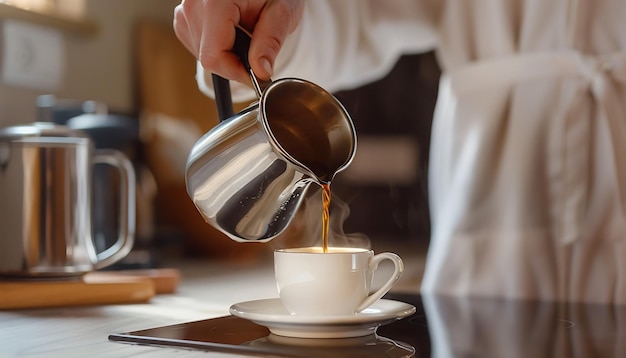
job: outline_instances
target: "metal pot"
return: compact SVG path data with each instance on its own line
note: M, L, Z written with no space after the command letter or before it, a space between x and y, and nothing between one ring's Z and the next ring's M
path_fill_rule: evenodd
M311 183L329 183L337 173L347 167L354 157L356 146L355 128L347 111L334 96L316 84L301 79L285 78L270 83L260 83L252 71L247 60L250 38L242 29L238 29L233 52L238 55L248 70L259 100L239 113L228 117L232 110L228 81L213 74L217 105L222 121L195 143L188 157L186 173L186 182L188 194L204 218L208 223L236 241L269 241L286 229L304 198L307 189Z
M135 182L132 164L123 153L113 150L95 151L89 137L81 131L44 122L0 128L0 231L0 276L60 277L78 275L108 266L122 259L133 246L135 226ZM98 253L94 246L92 224L92 168L95 163L104 163L114 167L120 172L120 223L118 239L111 247Z

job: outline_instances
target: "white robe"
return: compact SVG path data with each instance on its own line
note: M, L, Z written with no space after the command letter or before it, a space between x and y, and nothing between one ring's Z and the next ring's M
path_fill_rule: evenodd
M436 49L443 71L432 131L429 175L432 234L421 291L426 293L597 302L626 302L626 0L452 0L448 1L392 0L318 0L307 1L303 23L286 42L277 62L277 78L288 76L306 78L332 91L353 88L385 75L401 54ZM204 76L199 68L199 86L208 91Z

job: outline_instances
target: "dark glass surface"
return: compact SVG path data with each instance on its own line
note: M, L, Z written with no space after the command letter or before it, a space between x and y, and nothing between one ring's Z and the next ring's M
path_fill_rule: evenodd
M110 340L165 346L176 346L211 351L228 351L258 356L321 357L402 357L406 356L425 357L576 357L581 358L626 357L626 306L575 303L456 298L432 296L420 297L413 295L387 295L386 298L407 302L416 306L417 313L397 322L379 328L375 336L346 339L299 339L280 337L270 334L266 328L232 316L187 323L110 336Z

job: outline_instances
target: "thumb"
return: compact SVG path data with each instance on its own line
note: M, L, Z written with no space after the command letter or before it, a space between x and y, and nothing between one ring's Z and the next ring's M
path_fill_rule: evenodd
M277 27L264 28L257 25L255 28L250 44L249 59L250 65L257 76L265 80L269 80L273 73L273 67L277 56L285 40L287 33L285 30Z

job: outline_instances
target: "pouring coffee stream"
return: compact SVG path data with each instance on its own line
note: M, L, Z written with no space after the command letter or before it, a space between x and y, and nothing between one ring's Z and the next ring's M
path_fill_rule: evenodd
M285 78L274 81L261 81L253 74L247 56L251 37L243 30L238 28L233 52L238 55L250 75L258 100L239 113L233 114L229 81L219 76L212 74L220 123L206 134L193 146L187 162L186 181L188 194L207 222L236 241L269 241L284 231L295 215L311 182L322 186L325 211L322 215L324 247L327 247L328 209L330 198L330 184L336 174L345 169L353 159L356 148L356 133L351 119L346 110L334 96L319 86L303 79Z

